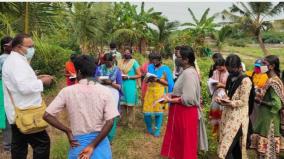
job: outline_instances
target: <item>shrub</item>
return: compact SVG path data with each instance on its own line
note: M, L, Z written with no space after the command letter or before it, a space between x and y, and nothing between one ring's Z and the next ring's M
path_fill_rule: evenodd
M278 44L276 43L284 42L284 33L280 32L264 32L262 36L264 42L267 43Z
M146 57L140 53L139 52L135 52L133 53L133 57L136 61L137 59L137 63L138 62L140 66L144 64L144 63L147 59L147 57Z
M209 150L208 154L214 154L217 150L218 143L217 143L216 139L217 138L212 135L211 130L212 130L210 122L208 119L209 109L210 111L211 98L209 94L208 93L207 85L208 77L209 70L212 63L211 59L207 57L208 58L203 57L205 58L198 58L198 65L200 69L201 75L202 85L202 95L204 107L203 112L204 118L206 122L207 133L208 137L209 146Z
M277 37L274 37L266 39L265 38L264 43L276 44L278 44L283 41L284 41L283 39Z
M67 50L62 48L59 46L55 45L51 45L40 40L34 37L36 50L35 56L32 60L31 64L34 69L34 70L38 70L40 74L47 74L54 75L57 77L62 76L63 74L64 67L65 63L69 58L71 51L72 50Z
M243 39L228 39L227 42L230 46L243 47L245 47L247 42Z

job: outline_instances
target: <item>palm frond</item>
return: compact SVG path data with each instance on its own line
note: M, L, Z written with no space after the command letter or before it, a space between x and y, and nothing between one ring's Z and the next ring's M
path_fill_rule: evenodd
M271 2L248 2L248 4L250 7L253 13L257 15L258 14L267 14L271 9L273 5Z
M5 15L1 13L0 14L0 30L1 30L0 34L5 35L9 35L11 36L15 34L12 27L11 20Z
M230 20L232 22L239 22L241 18L242 17L235 14L233 14L233 13L226 10L225 10L221 12L223 20Z
M245 10L244 12L240 7L239 8L237 4L233 4L230 8L230 12L235 13L240 13L241 15L245 14Z
M203 14L201 18L200 23L204 23L207 19L208 14L210 10L210 8L207 8Z
M196 24L195 24L189 22L181 24L181 26L196 26Z
M274 6L268 13L269 16L274 16L279 14L283 12L284 12L284 2L280 2Z
M198 24L199 22L190 8L188 8L188 10L190 13L195 23Z

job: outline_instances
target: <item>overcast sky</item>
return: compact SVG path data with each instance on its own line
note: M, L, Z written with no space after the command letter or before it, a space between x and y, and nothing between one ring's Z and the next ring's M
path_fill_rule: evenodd
M232 2L145 2L145 8L148 9L152 7L157 11L162 12L162 14L172 21L176 20L182 23L187 22L192 22L192 19L187 9L187 8L191 8L197 18L198 19L199 19L207 8L211 8L209 14L212 15L219 12L223 11L225 9L229 8L232 4ZM283 19L284 17L284 13L280 15L273 18L275 19ZM142 2L132 2L133 4L138 5L139 8Z

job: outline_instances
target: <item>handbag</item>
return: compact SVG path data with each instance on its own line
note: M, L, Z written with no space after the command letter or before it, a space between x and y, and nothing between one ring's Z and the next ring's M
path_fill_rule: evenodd
M43 115L44 115L46 109L46 105L44 101L41 102L43 103L39 106L32 106L26 109L21 109L17 108L10 92L7 87L7 90L10 97L10 99L15 110L15 121L16 125L20 131L21 132L24 134L31 134L43 131L44 130L48 127L48 123L43 119Z

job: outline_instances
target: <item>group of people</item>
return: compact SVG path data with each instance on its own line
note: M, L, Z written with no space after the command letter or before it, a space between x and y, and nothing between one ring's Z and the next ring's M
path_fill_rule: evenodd
M49 159L50 151L50 139L46 129L45 122L64 132L68 138L71 147L68 154L69 159L112 159L111 143L115 137L117 125L135 127L135 111L138 105L139 95L142 102L146 134L156 137L160 137L164 114L168 114L166 129L160 154L166 158L187 159L197 159L198 149L208 151L208 143L202 105L201 76L193 49L187 46L176 46L174 54L174 72L162 62L162 55L152 51L148 56L148 60L141 66L133 57L131 48L124 48L122 53L118 52L114 43L110 43L110 51L97 58L87 55L72 54L65 66L66 87L62 89L46 109L41 94L46 86L51 85L54 77L49 75L37 75L29 64L35 52L32 38L25 34L18 34L14 38L4 37L1 42L0 71L1 75L0 94L0 129L3 129L3 146L6 151L11 151L12 159L26 159L29 145L33 148L33 159ZM284 131L281 126L284 122L284 112L282 108L284 101L284 87L280 77L280 62L277 56L272 55L256 60L253 71L245 71L245 67L238 55L232 54L224 58L221 53L216 53L212 57L214 63L210 69L208 85L212 99L209 115L212 131L218 142L217 156L222 159L247 159L247 148L255 149L259 159L272 158L277 158L284 145L281 139ZM70 128L57 118L57 114L66 108L70 124ZM40 118L35 118L35 114L41 114ZM141 82L141 94L138 87Z
M212 126L212 133L217 137L218 143L218 154L219 158L224 158L228 159L235 158L248 158L247 153L247 148L256 150L257 158L262 159L279 158L280 151L284 149L282 136L283 135L283 127L280 125L284 124L284 117L282 112L284 100L284 91L283 82L280 77L280 62L278 57L274 55L269 55L262 59L258 59L255 61L253 71L245 71L240 58L236 55L229 55L225 60L220 53L217 53L212 56L214 63L210 69L208 87L213 87L211 107L209 114L209 118Z

